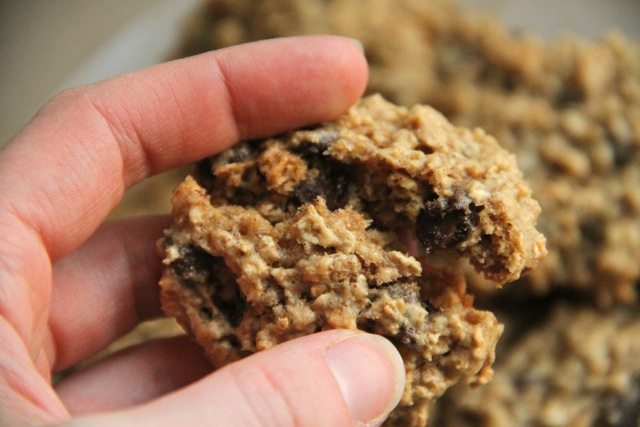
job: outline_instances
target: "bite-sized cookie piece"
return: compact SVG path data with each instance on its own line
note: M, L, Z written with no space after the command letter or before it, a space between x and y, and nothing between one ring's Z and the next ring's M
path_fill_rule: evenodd
M402 109L376 96L365 99L333 122L262 141L245 142L198 164L197 170L178 187L173 198L174 222L160 245L166 267L161 281L163 309L176 318L199 342L217 367L290 339L332 328L360 329L388 337L404 356L408 379L405 394L389 425L425 425L428 405L456 382L485 383L490 379L495 346L502 329L493 314L473 308L462 275L433 264L466 257L488 277L499 283L518 278L522 271L533 267L545 253L543 237L534 229L539 209L515 166L515 160L484 132L455 128L434 110L424 106Z
M441 416L433 420L433 426L480 427L501 426L638 426L640 421L640 316L637 307L621 308L603 311L587 307L578 308L560 304L554 310L549 320L539 328L532 329L521 341L501 354L493 382L485 387L474 389L453 388L439 403Z

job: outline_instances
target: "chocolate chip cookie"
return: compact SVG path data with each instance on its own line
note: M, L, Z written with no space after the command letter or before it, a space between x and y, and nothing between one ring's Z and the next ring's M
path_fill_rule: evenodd
M492 313L474 308L462 274L449 268L465 258L488 279L500 284L517 279L545 257L544 237L535 229L539 208L516 165L515 158L480 129L470 130L453 126L443 116L428 106L398 107L377 96L367 97L334 121L260 141L245 141L216 156L200 161L192 174L179 185L173 197L173 223L158 246L164 257L165 270L161 282L163 309L195 337L216 367L297 337L332 328L359 329L388 337L402 353L407 372L407 386L401 403L388 421L389 425L425 425L428 406L450 386L459 382L481 384L491 379L495 345L503 329Z
M441 416L434 419L433 426L478 427L526 426L637 426L640 418L640 319L637 315L637 308L617 307L608 311L562 302L553 307L549 316L540 326L522 334L514 344L501 352L494 380L490 385L472 390L454 389L439 402Z

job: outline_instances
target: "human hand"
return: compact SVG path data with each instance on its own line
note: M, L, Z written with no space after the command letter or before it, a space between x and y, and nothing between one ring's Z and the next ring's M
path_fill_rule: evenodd
M184 337L154 341L129 348L53 386L50 375L70 367L101 350L140 322L161 315L157 284L161 264L154 252L154 244L169 221L163 217L102 223L128 187L150 175L217 153L241 139L256 138L332 118L356 102L366 83L366 62L356 45L338 36L312 36L258 42L177 61L62 93L49 102L0 152L0 424L13 426L44 424L83 426L194 425L205 426L378 425L399 400L405 382L402 361L393 346L383 338L352 331L329 331L294 340L212 372L198 348Z

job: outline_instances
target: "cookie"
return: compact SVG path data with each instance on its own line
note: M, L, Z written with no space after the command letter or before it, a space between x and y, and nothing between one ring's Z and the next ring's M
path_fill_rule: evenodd
M542 208L540 229L548 241L549 256L534 273L526 276L521 286L511 288L525 295L542 295L558 289L568 289L590 295L601 307L620 302L632 304L637 300L640 272L640 134L640 48L618 32L596 41L574 36L545 41L534 34L510 31L497 19L476 16L448 0L267 0L245 1L209 0L186 37L185 52L193 53L260 39L300 34L323 33L342 34L359 39L363 44L370 67L369 93L379 93L401 105L428 104L443 112L448 119L460 126L481 127L496 137L505 148L516 154L520 166Z
M532 329L501 354L494 379L491 384L474 390L457 388L440 400L439 416L432 421L434 426L478 427L503 426L637 426L640 419L640 320L636 308L617 307L608 312L585 306L577 307L560 302L552 310L550 317L540 327Z
M297 337L332 328L360 329L387 337L401 351L407 372L407 385L401 402L387 425L425 425L428 406L449 387L458 382L482 384L491 379L495 345L503 329L492 313L474 308L462 274L447 267L464 258L489 279L499 284L517 279L545 257L544 238L534 227L540 210L516 165L515 158L482 131L453 127L443 116L428 106L400 107L372 95L332 122L259 141L244 142L198 164L194 172L179 185L173 197L173 223L159 244L166 265L160 282L163 309L193 335L216 367Z

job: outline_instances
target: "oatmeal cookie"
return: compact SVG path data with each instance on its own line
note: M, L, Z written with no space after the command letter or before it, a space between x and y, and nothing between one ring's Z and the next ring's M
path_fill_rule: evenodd
M442 266L466 257L482 274L499 284L513 280L536 265L545 254L544 239L534 228L539 209L516 166L514 158L482 131L456 128L429 106L416 106L409 109L393 105L376 95L366 98L335 121L261 141L245 142L198 164L195 172L184 180L173 196L174 222L159 245L166 266L161 282L163 309L191 333L217 367L293 338L332 328L360 329L388 337L401 351L407 372L407 386L401 403L388 422L392 425L425 425L428 406L450 386L458 382L482 384L491 379L495 345L502 329L492 313L474 309L462 275Z
M576 307L561 302L552 311L550 318L539 327L531 330L499 356L493 381L485 387L474 389L453 388L440 402L440 416L432 420L435 426L477 427L526 426L637 426L640 420L640 322L637 308L619 307L607 312L586 306Z
M255 40L296 34L329 33L346 35L362 41L370 67L369 93L380 93L393 102L403 105L426 103L443 112L448 119L460 126L483 128L517 156L520 167L542 207L540 229L548 240L549 255L537 270L523 279L524 285L511 288L539 295L561 288L570 288L590 295L603 307L620 301L631 305L637 299L640 270L640 148L640 48L617 32L597 41L568 37L545 41L531 33L510 31L497 19L476 16L447 0L208 0L192 27L183 51L189 54Z

